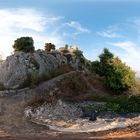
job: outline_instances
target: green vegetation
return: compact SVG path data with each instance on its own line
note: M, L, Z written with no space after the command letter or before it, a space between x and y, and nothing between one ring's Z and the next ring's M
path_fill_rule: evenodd
M104 81L106 85L109 89L114 90L115 93L124 93L122 92L127 91L134 86L136 82L135 79L135 74L131 69L131 68L121 61L118 57L114 57L114 56L109 50L105 48L103 52L99 57L99 61L93 61L91 65L91 70L96 73L100 75L101 76L103 76L105 80Z
M31 62L33 64L38 71L40 67L40 64L34 59L32 59Z
M78 50L74 50L73 52L75 55L76 56L79 58L83 57L83 52L81 50L77 49Z
M110 111L122 113L122 112L127 113L133 113L140 112L140 96L130 96L126 95L112 96L99 95L95 95L94 98L95 101L104 102L106 102L105 106L97 109L96 107L95 110L99 111L97 112L104 111ZM91 107L94 108L94 107L95 106ZM91 108L90 106L89 108Z
M2 55L0 55L0 64L3 62Z
M45 43L45 47L44 45L45 51L50 52L51 50L55 50L55 45L51 43Z
M28 74L27 78L24 82L19 88L19 89L27 87L31 87L32 88L39 84L40 83L44 81L50 80L51 79L62 74L69 72L74 69L70 68L72 67L68 65L63 65L63 67L58 69L55 69L50 71L45 74L43 74L43 75L39 77L38 73L36 72L38 71L34 71L32 74Z
M127 113L132 112L140 112L140 96L129 96L131 97L127 96L118 96L120 97L111 98L111 100L107 102L106 107L110 110L116 112L129 112Z
M68 45L66 43L65 46L61 48L59 48L59 51L63 53L68 53L69 52L68 47Z
M16 40L15 41L13 47L15 52L18 51L29 52L33 52L34 50L34 45L33 47L34 42L32 38L33 37L21 37Z
M39 73L35 72L31 74L29 80L30 78L30 86L33 87L39 83L39 79L38 74Z
M0 84L0 91L6 90L5 89L5 87L3 83L1 81Z

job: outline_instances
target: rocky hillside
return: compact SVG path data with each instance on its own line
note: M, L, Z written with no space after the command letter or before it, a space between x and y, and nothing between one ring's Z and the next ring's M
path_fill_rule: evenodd
M25 86L29 86L27 84L30 82L36 82L37 79L41 79L47 77L49 74L63 66L65 64L71 65L72 67L77 68L78 66L78 62L76 58L70 54L66 54L56 51L51 52L47 52L42 50L39 50L32 53L18 52L17 52L13 55L7 57L7 58L0 66L0 85L2 89L15 89L20 88Z
M58 50L53 49L47 50L32 50L28 52L24 50L16 50L13 55L7 57L7 59L0 64L0 132L7 132L8 136L12 137L15 136L37 137L45 136L49 133L61 131L62 136L67 132L78 135L82 132L97 132L104 131L108 132L115 129L120 129L140 124L140 98L137 96L131 96L123 95L125 96L114 95L114 92L106 87L104 83L104 77L100 76L91 69L93 63L84 59L83 53L77 48L72 48L68 49L67 46ZM52 44L50 44L52 48Z

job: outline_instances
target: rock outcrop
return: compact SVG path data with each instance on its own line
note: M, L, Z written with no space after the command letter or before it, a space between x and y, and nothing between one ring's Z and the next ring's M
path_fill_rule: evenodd
M47 52L39 50L32 53L30 53L18 52L13 55L7 57L7 58L0 66L0 85L6 88L7 89L16 89L23 85L24 83L29 77L30 76L34 75L39 78L45 75L49 74L49 72L50 72L57 69L59 67L64 64L67 64L67 59L62 53L56 52L55 51L55 55L50 53L45 53Z

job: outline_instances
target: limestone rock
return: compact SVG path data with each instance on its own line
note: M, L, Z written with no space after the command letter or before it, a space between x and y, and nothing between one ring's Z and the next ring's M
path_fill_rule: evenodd
M18 52L13 55L9 56L0 66L0 83L1 83L8 89L15 89L20 87L27 79L29 75L36 75L36 77L40 78L41 76L49 74L49 72L55 70L60 66L65 63L67 63L67 59L66 58L63 54L59 53L55 53L55 55L51 54L52 53L47 53L44 51L39 50L32 53L30 53Z

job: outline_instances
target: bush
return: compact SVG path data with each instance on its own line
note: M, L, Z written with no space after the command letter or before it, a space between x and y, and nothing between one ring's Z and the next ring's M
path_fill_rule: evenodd
M92 62L92 66L91 66L92 71L93 71L101 76L104 76L106 86L110 89L114 90L117 93L121 93L128 90L134 86L135 84L135 73L130 69L132 68L128 67L125 63L121 63L123 62L117 57L113 57L115 56L107 49L104 49L104 51L99 57L99 61L96 61Z
M18 51L29 52L33 52L34 50L34 45L33 47L34 42L32 38L33 37L20 37L22 38L17 38L19 39L15 40L13 47L15 52Z
M3 83L1 81L0 83L0 91L2 91L6 89Z
M90 68L89 68L91 72L94 72L100 75L103 75L100 67L100 63L97 59L96 61L91 62Z
M68 53L69 52L67 43L64 47L59 48L59 51L63 53Z
M45 51L50 52L51 50L55 50L55 45L51 43L45 43L45 47L44 45Z
M77 49L78 50L74 50L73 53L74 53L76 57L81 58L83 57L83 52L82 51Z
M33 72L30 77L30 86L33 87L39 83L39 77L37 73L35 72Z
M112 63L112 70L110 70L108 75L106 75L105 82L108 88L109 87L111 89L112 89L118 92L119 93L124 92L122 91L127 91L129 89L134 86L136 81L135 80L135 73L130 69L132 68L128 67L124 62L123 64L119 58L114 58L113 62Z
M106 106L108 109L109 110L116 112L122 112L120 113L124 112L129 113L129 112L131 113L136 112L140 112L140 96L130 96L132 97L124 96L118 96L120 97L113 98L109 101L107 102Z
M40 64L34 59L32 59L31 62L33 64L38 71L40 67Z
M140 113L140 96L120 95L109 96L101 95L102 94L98 95L100 94L94 96L94 100L100 102L106 102L105 106L100 109L98 109L96 108L98 112L103 111L109 111L121 113Z
M0 64L3 62L2 55L0 55Z

